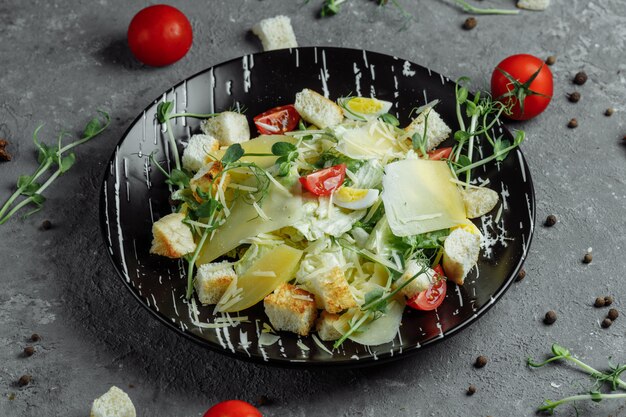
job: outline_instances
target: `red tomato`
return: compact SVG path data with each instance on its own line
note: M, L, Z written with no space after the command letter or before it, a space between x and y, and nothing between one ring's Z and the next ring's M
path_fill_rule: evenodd
M326 196L331 194L335 190L341 186L345 178L346 166L345 164L340 164L317 171L299 179L303 187L308 191L317 196Z
M445 148L441 148L433 150L428 152L429 159L431 160L435 160L448 159L452 151L452 147L443 147Z
M293 105L288 105L276 107L256 116L253 120L260 134L272 135L273 134L282 134L286 132L294 130L300 120L300 116Z
M228 401L220 402L209 409L204 415L204 417L263 417L259 410L247 402L238 400L230 400Z
M138 60L148 65L158 67L169 65L181 59L188 51L192 44L192 27L186 16L180 11L172 6L159 4L147 7L138 12L133 18L128 28L128 41L131 51Z
M445 299L447 288L446 280L441 265L439 264L433 268L437 281L428 289L420 293L407 301L407 305L417 310L428 311L433 310L439 307Z
M492 96L504 104L511 107L511 113L508 117L515 120L527 120L536 116L546 109L553 95L553 76L548 66L540 59L534 56L526 54L520 54L508 57L498 64L492 74L491 83Z

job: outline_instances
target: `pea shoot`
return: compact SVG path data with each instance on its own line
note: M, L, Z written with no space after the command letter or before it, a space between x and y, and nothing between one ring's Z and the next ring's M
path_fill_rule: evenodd
M609 362L609 371L605 372L599 371L573 356L569 350L557 344L553 344L551 350L553 356L542 362L538 363L529 358L527 362L530 367L539 368L556 361L564 360L575 364L582 370L590 375L595 380L594 384L588 393L581 394L568 397L555 401L545 400L543 405L538 408L538 411L547 412L551 415L557 407L564 404L580 401L588 401L599 402L603 400L614 399L626 399L626 393L602 393L600 390L604 384L609 384L609 387L613 392L619 389L626 390L626 383L620 377L622 373L626 372L626 365L614 365Z
M69 152L74 148L89 141L102 133L110 125L110 116L105 111L98 111L99 115L91 119L84 128L81 138L65 145L63 143L64 138L71 135L66 132L62 132L58 135L56 145L47 145L38 139L38 134L44 125L38 125L33 134L33 141L38 151L38 158L39 166L32 175L23 175L18 178L16 191L12 194L0 209L0 225L5 223L20 210L28 206L34 206L34 208L23 216L25 218L41 210L46 199L43 195L44 191L60 176L68 171L74 164L76 160L75 152ZM56 169L43 184L38 181L56 165ZM20 202L16 204L18 197L24 197Z

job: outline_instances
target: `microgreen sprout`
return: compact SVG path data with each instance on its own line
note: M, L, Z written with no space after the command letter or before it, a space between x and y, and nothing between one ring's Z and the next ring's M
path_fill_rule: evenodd
M29 205L35 205L34 209L26 213L23 217L27 217L42 209L45 198L42 194L58 177L68 171L75 164L76 158L75 153L69 151L101 134L110 125L110 117L106 112L98 111L99 116L93 118L88 122L83 131L80 139L66 145L62 143L63 138L71 134L62 131L58 136L56 146L50 146L39 141L38 135L43 125L38 126L33 133L33 141L38 150L38 158L39 166L32 175L23 175L18 178L17 189L0 208L0 225L5 223L21 209ZM51 169L55 164L57 168L42 185L38 180ZM21 196L26 198L14 205L15 201Z
M514 15L519 13L519 10L509 9L480 8L473 6L463 0L455 0L455 3L463 9L467 13L489 15L487 14L496 15Z
M525 139L525 133L521 131L516 131L513 143L501 136L493 138L490 133L499 121L502 114L508 114L512 104L505 105L499 101L494 100L487 94L476 93L470 100L469 91L465 84L469 83L469 78L463 77L457 81L455 88L456 102L456 113L460 129L454 133L454 138L457 143L453 149L450 164L457 176L462 173L466 173L465 183L469 186L471 179L471 170L494 160L499 162L504 160L510 151L519 146ZM475 142L483 137L491 145L493 150L492 154L478 161L473 161ZM469 126L466 125L465 116L470 119ZM466 149L466 154L462 153Z
M563 360L571 362L578 366L582 370L591 376L595 381L594 385L588 393L567 397L557 401L545 400L543 405L537 411L545 411L552 414L555 408L563 404L579 401L590 400L596 402L609 399L626 399L626 393L609 394L600 392L600 390L605 383L609 383L610 389L614 391L618 389L626 390L626 382L620 379L621 374L626 372L626 365L614 365L609 363L609 372L602 372L590 366L573 356L569 350L557 344L552 344L552 356L544 361L538 363L529 358L527 362L530 367L537 368L542 367L552 362Z

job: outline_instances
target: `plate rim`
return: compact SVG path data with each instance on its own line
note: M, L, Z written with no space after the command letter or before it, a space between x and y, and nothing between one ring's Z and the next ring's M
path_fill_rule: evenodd
M335 368L339 369L368 367L387 363L416 355L426 347L433 346L456 335L474 323L491 309L511 287L526 259L534 237L536 221L536 200L534 184L529 166L522 150L517 148L526 176L529 192L528 196L532 215L528 239L525 243L523 254L517 262L511 273L499 288L491 297L491 301L480 308L469 318L446 332L440 337L435 337L421 344L402 349L402 352L382 353L375 358L370 356L357 359L345 359L328 361L318 360L296 360L280 357L270 357L266 360L259 356L245 355L222 348L204 339L182 329L161 315L145 302L131 282L127 282L111 251L107 250L107 257L113 266L118 277L143 308L168 328L198 345L223 355L247 362L282 368ZM213 65L196 72L164 90L164 94L181 86L186 82L208 72L217 67L224 66L247 57L276 53L277 51L310 50L319 48L325 50L346 50L378 55L391 59L407 61L413 66L428 70L429 68L409 60L392 55L365 49L328 46L304 46L306 47L289 48L273 51L265 51L242 55ZM119 148L137 122L142 118L144 113L157 103L163 96L163 92L154 99L130 122L117 142L111 155L106 162L100 187L99 210L99 224L103 242L108 245L106 206L105 202L108 167L115 158ZM453 82L448 77L434 70L449 82ZM507 133L512 134L506 125L501 126Z

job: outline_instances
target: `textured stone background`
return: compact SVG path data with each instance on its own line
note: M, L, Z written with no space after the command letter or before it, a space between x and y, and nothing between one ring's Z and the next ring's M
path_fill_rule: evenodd
M129 392L141 416L198 416L213 403L234 397L251 401L264 394L275 401L262 409L266 416L527 416L544 399L571 395L588 387L588 378L565 365L530 371L524 364L527 355L541 357L556 340L596 366L603 366L608 355L625 362L626 318L622 317L607 331L598 325L607 312L590 307L596 295L615 294L617 307L626 305L625 261L626 147L622 138L626 133L626 3L621 0L588 0L554 1L548 12L524 12L516 17L479 16L477 28L468 33L459 28L467 15L444 0L397 0L416 18L406 31L398 31L400 16L392 7L378 8L373 0L349 0L338 17L321 21L315 17L320 1L236 0L172 2L191 18L195 37L193 49L180 63L161 69L144 68L128 55L124 33L133 14L148 3L117 0L28 1L3 0L0 4L0 136L10 140L14 161L0 164L0 200L9 195L17 175L35 169L31 132L45 120L44 136L51 140L59 129L79 130L97 107L109 110L115 120L107 133L79 149L77 165L50 189L44 211L24 221L15 219L0 228L0 416L88 416L91 401L114 384ZM248 29L260 19L281 13L290 16L300 45L346 46L392 54L421 64L454 78L464 75L472 76L478 87L487 87L492 68L505 56L523 52L543 57L556 54L554 100L546 114L522 125L530 140L523 146L535 181L539 221L554 212L560 220L552 229L538 226L526 265L527 279L515 285L489 313L460 335L411 357L391 364L361 370L317 371L276 369L229 359L191 344L156 322L129 294L106 258L98 224L98 192L104 166L124 129L147 103L174 83L210 65L262 49ZM580 406L581 415L626 417L626 401ZM19 355L33 331L44 336L32 358ZM591 79L581 88L571 84L572 75L583 68ZM549 328L540 319L548 309L556 310L560 319ZM491 358L486 368L477 371L471 364L479 353ZM31 385L19 389L14 382L25 372L34 376ZM577 105L567 102L566 93L579 90L583 97ZM585 266L580 261L588 247L593 247L594 262ZM513 7L514 1L484 1L479 4ZM51 219L54 229L44 232L40 226L43 219ZM571 116L579 119L579 129L565 128ZM472 398L464 394L470 382L479 389ZM618 109L613 117L602 116L609 105ZM574 409L566 408L559 415L574 416Z

